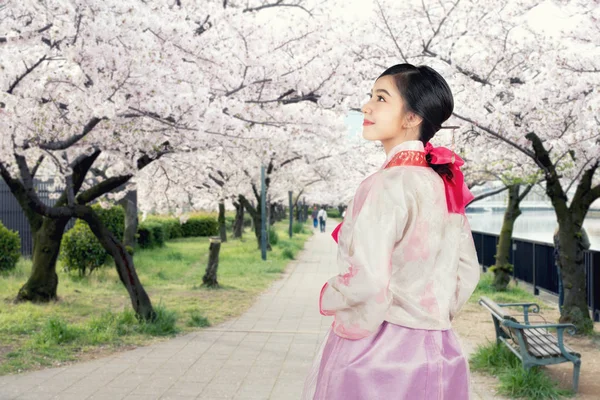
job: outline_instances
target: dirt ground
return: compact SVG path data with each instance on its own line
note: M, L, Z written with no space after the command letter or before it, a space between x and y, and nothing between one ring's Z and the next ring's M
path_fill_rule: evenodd
M588 337L571 336L565 333L565 344L582 354L582 361L578 394L572 399L585 400L600 400L600 334L592 338ZM495 341L495 333L491 316L484 308L476 303L469 303L462 309L460 314L453 323L454 330L460 338L465 352L470 353L475 350L477 346L485 344L489 341ZM558 382L561 388L570 389L572 384L573 363L563 363L544 367L545 371ZM498 383L497 378L473 372L472 377L473 384L481 392L486 392L490 394L495 394L495 388ZM543 303L547 308L540 310L540 315L549 323L557 323L559 316L558 305L540 300L539 304ZM595 331L600 333L600 324L595 322ZM503 398L502 396L494 395L498 398Z

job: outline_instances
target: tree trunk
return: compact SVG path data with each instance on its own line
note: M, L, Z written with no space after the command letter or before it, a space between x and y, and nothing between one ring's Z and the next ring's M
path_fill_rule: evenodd
M242 202L233 202L234 206L236 210L236 214L233 227L233 237L236 238L242 238L243 233L244 221L244 208L241 203Z
M214 238L211 238L210 242L209 251L209 258L205 274L203 277L203 285L210 287L218 287L217 274L219 260L219 256L221 243L218 237Z
M32 260L33 262L31 274L26 283L22 286L17 295L15 301L47 302L52 300L56 300L57 296L58 277L56 271L56 261L59 255L61 242L65 227L69 220L68 218L54 219L43 217L41 226L37 230L33 231L33 251ZM31 226L32 230L35 228Z
M134 311L139 319L147 321L152 321L156 319L156 314L154 310L149 297L139 279L136 272L132 257L126 250L125 246L104 225L94 211L90 208L88 213L81 216L88 224L93 232L105 249L114 259L118 274L121 281L128 291Z
M521 199L519 196L520 185L509 185L509 197L507 207L505 212L496 253L496 261L494 266L490 269L494 274L494 279L493 286L495 290L500 291L506 290L511 278L513 267L509 262L511 250L511 243L514 226L516 220L521 213L519 206Z
M127 247L135 248L136 244L136 237L138 222L137 192L137 190L130 190L127 194L119 203L124 208L125 212L125 224L123 244Z
M223 201L222 200L219 204L219 212L218 219L220 236L221 242L225 243L227 240L226 222L225 217L225 205Z
M581 233L581 224L564 221L559 220L559 232L560 252L559 256L561 276L562 277L564 294L564 303L559 323L574 323L581 334L593 331L593 323L590 317L588 309L586 287L586 277L584 259L584 254Z
M251 216L253 221L255 235L257 240L259 250L261 247L261 215L260 210L257 210L242 194L239 197L241 203L245 208ZM267 226L267 251L272 249L269 242L268 233L268 223ZM258 203L260 208L260 200Z
M542 141L533 131L524 135L532 144L536 162L545 169L546 193L552 202L559 226L559 233L560 251L559 258L565 298L560 319L560 323L571 323L575 325L579 333L591 333L593 329L593 322L590 315L587 303L585 269L583 253L583 243L581 235L581 228L586 215L592 203L600 197L600 185L593 186L594 174L600 165L598 161L588 167L582 174L570 205L567 204L567 195L561 184L558 171Z

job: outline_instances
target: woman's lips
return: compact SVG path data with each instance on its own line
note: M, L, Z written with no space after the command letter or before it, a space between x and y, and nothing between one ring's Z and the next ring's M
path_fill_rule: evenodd
M363 122L363 126L369 126L374 124L375 123L367 120L364 120Z

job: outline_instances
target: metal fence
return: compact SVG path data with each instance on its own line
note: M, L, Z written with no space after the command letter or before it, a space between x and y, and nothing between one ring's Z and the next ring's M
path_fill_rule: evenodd
M514 266L513 277L533 285L535 295L539 295L539 288L556 295L558 291L558 275L554 263L553 246L547 243L512 238L511 246L510 263ZM600 252L587 250L584 255L586 279L587 301L594 320L600 322ZM472 232L480 264L484 266L484 270L495 264L495 257L499 235L477 232Z
M0 179L0 220L4 226L11 230L18 232L21 240L21 254L24 256L31 256L33 249L33 242L31 229L25 214L17 200L12 193L10 189L3 179ZM53 184L52 180L43 181L35 179L34 184L39 197L44 204L49 205L55 205L56 199L49 198L51 193L50 188ZM73 218L66 226L65 231L71 228L74 223ZM56 190L60 191L60 188Z

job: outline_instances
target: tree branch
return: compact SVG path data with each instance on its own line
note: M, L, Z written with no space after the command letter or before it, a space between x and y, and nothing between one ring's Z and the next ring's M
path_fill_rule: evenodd
M503 188L497 189L477 196L472 199L467 205L468 206L476 202L492 196L502 192L508 190L508 186L504 186Z

